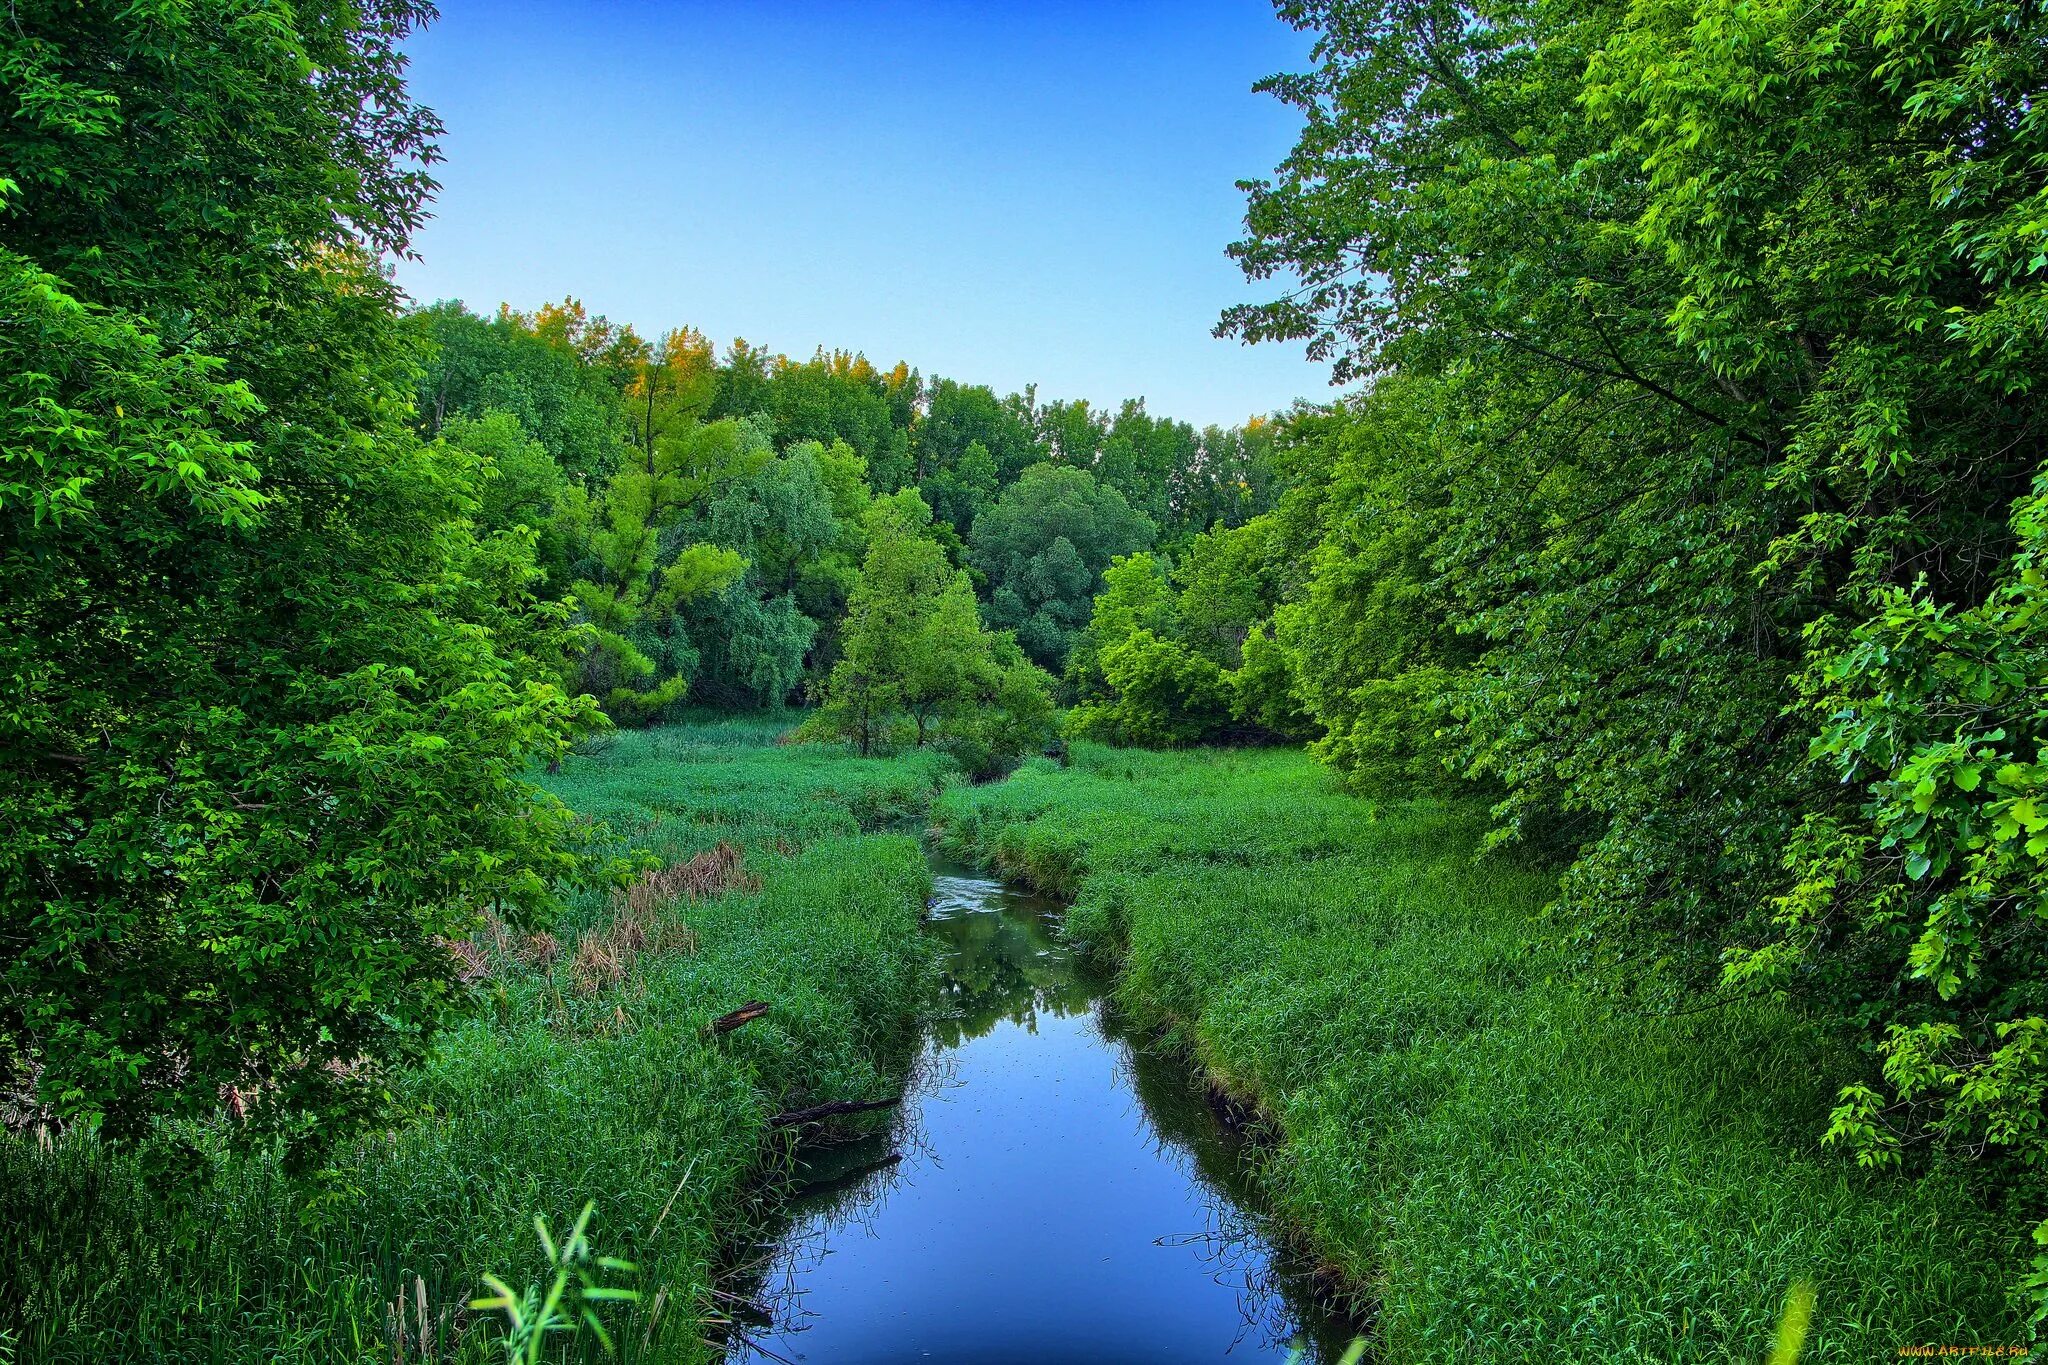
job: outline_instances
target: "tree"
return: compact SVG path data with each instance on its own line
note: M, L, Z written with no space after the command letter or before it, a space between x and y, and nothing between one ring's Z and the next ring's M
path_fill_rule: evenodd
M1000 399L991 388L940 378L928 385L926 410L914 429L913 447L919 484L945 471L958 469L971 446L979 445L994 465L994 480L999 486L1014 482L1026 467L1045 458L1037 442L1028 413L1028 399Z
M1384 379L1371 393L1322 414L1303 414L1293 423L1291 460L1299 476L1281 511L1246 528L1261 528L1278 560L1306 568L1271 615L1271 636L1297 702L1320 732L1314 749L1357 789L1375 791L1443 781L1456 766L1457 752L1438 736L1451 723L1450 706L1481 652L1473 639L1458 632L1459 601L1437 569L1453 469L1432 435L1444 417L1442 390L1418 376L1400 375Z
M919 492L934 509L936 525L951 533L951 546L962 546L974 522L994 501L999 490L997 467L993 458L980 441L971 441L956 461L938 467L923 477L918 484Z
M246 1132L280 1133L304 1157L374 1107L390 1069L420 1057L463 997L448 946L492 906L519 920L542 912L576 860L565 850L566 812L525 780L532 759L560 753L592 716L553 684L577 642L558 608L534 601L531 536L475 533L480 462L457 447L426 448L410 430L411 350L373 253L401 250L419 220L437 125L405 96L398 45L424 7L265 9L201 2L143 10L104 4L19 6L0 29L0 64L16 97L0 113L0 208L11 246L0 258L0 670L11 701L0 718L0 979L0 1087L59 1121L131 1140L164 1115L209 1116L234 1096Z
M1102 584L1102 573L1115 557L1150 546L1157 528L1113 489L1104 488L1085 470L1039 463L1026 469L972 528L968 558L990 585L988 620L994 627L1014 630L1027 655L1046 668L1062 667L1073 635L1087 620L1091 600Z
M747 573L721 592L700 599L686 610L690 633L701 651L701 667L694 690L699 698L717 704L780 705L791 699L804 676L806 661L821 630L836 626L858 565L855 548L857 520L867 501L857 458L843 444L829 449L808 441L729 481L686 526L688 533L745 557Z
M888 456L892 448L894 406L887 380L864 356L844 351L826 352L821 348L809 361L795 362L779 356L768 377L763 397L777 439L786 443L809 441L844 443L871 466Z
M2048 1154L2039 1101L2048 1081L2039 970L2048 938L2033 870L2030 757L2007 738L2038 726L2035 503L2048 311L2043 309L2040 90L2048 17L2018 0L1832 0L1818 5L1304 0L1283 12L1325 30L1316 71L1266 83L1304 113L1305 135L1273 180L1254 183L1238 258L1256 279L1289 271L1287 295L1226 314L1224 328L1247 338L1302 337L1344 377L1425 383L1434 419L1401 459L1436 474L1433 492L1382 463L1356 511L1332 500L1316 598L1280 622L1312 710L1338 724L1327 743L1367 749L1433 711L1455 763L1499 788L1504 826L1571 831L1559 911L1595 981L1658 999L1724 986L1782 992L1872 1031L1873 1062L1846 1082L1831 1134L1878 1163L1920 1138L2036 1164ZM1477 650L1430 683L1447 627ZM1353 414L1374 440L1399 429L1370 407Z
M656 431L652 447L628 450L604 491L602 504L589 505L571 493L565 501L568 523L586 525L593 574L573 584L574 603L594 627L594 641L579 674L584 690L601 695L606 712L616 721L644 722L687 696L700 656L679 613L685 604L724 591L741 579L746 557L726 547L670 534L685 526L685 515L725 480L750 474L773 458L767 438L754 425L730 419L706 425L672 425Z
M442 427L441 439L475 457L485 478L479 492L477 523L484 530L504 530L515 526L540 527L549 524L566 481L561 469L540 442L528 436L514 414L492 409L476 419L457 415Z
M1218 664L1177 642L1141 627L1106 645L1098 655L1104 700L1076 707L1070 714L1066 732L1077 738L1100 739L1114 744L1153 747L1178 747L1214 739L1231 724L1233 695L1228 676Z
M729 346L724 361L718 366L716 395L709 416L713 420L731 417L745 417L768 411L767 389L770 373L777 358L763 348L752 345L743 338L735 338Z
M821 691L821 704L811 730L846 737L865 755L907 739L921 747L936 740L963 742L972 750L967 766L981 770L1010 760L1050 730L1050 679L1024 659L1011 638L982 628L969 578L951 564L930 531L931 511L911 489L875 501L866 527L868 548L859 583L850 600L841 657Z
M1162 528L1178 528L1177 492L1198 462L1200 449L1198 434L1188 424L1152 417L1141 399L1124 402L1109 427L1093 469L1101 481L1123 493L1128 501ZM1206 529L1207 521L1194 529Z
M1066 721L1067 734L1119 744L1167 747L1231 739L1299 736L1302 732L1284 662L1251 646L1253 641L1269 642L1265 624L1276 609L1287 574L1276 550L1283 541L1278 527L1263 519L1232 532L1220 529L1196 539L1186 557L1169 572L1164 562L1147 552L1121 557L1106 571L1088 623L1075 639L1065 675L1076 702Z
M673 433L698 426L713 405L718 382L711 344L694 328L684 327L665 333L653 346L636 345L621 356L631 377L622 395L632 441L644 451L650 451Z
M1109 696L1101 665L1101 653L1141 631L1164 637L1174 635L1178 629L1178 605L1169 580L1167 563L1151 553L1139 552L1117 557L1104 574L1103 589L1092 599L1088 624L1075 635L1066 666L1066 680L1078 704L1087 704Z
M503 307L492 321L472 314L458 302L441 302L409 313L406 325L420 336L423 352L418 388L419 428L430 437L458 418L481 419L494 412L509 413L571 478L599 481L613 468L628 426L623 391L638 339L600 318L589 319L572 299L528 316ZM607 338L596 354L605 368L583 358L597 336Z
M1052 463L1090 471L1095 468L1109 425L1106 415L1096 412L1086 400L1074 400L1067 402L1051 402L1036 408L1035 436L1046 460Z

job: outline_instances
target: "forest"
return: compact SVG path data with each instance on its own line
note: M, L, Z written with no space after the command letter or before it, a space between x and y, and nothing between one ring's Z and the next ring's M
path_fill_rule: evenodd
M693 705L735 710L815 703L826 726L850 726L864 752L894 741L893 726L911 724L917 743L974 751L970 771L1016 758L1049 716L1056 687L1113 563L1143 553L1180 554L1214 529L1241 526L1274 506L1280 487L1273 420L1204 430L1149 414L1139 399L1109 411L922 375L903 362L882 371L857 352L831 351L797 362L735 339L723 353L688 326L650 342L567 299L524 314L504 305L488 320L453 302L408 312L403 322L423 359L415 407L417 435L472 460L484 479L472 524L479 533L532 533L537 597L569 604L592 635L566 687L594 697L615 725L671 720ZM914 631L893 624L929 611Z
M760 1247L786 1235L809 1151L893 1134L953 988L931 928L934 850L1054 899L1097 1008L1244 1126L1249 1206L1353 1360L1856 1359L1943 1347L2025 1355L2048 1312L2048 413L2048 12L2021 0L1278 0L1279 19L1315 35L1313 63L1262 83L1300 127L1278 168L1247 167L1237 263L1261 298L1219 318L1220 339L1304 342L1342 387L1226 428L940 377L844 349L793 357L686 325L646 335L576 300L414 301L392 279L431 207L444 127L407 89L405 40L435 16L424 0L23 0L0 26L0 1210L0 1361L754 1359Z

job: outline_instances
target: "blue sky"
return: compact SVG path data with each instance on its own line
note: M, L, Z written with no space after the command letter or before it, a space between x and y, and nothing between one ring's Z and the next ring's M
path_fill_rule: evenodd
M755 3L442 0L441 22L410 42L412 89L447 122L437 207L398 279L417 299L461 298L480 311L576 295L594 310L654 332L687 322L723 345L736 335L794 356L832 345L1007 391L1037 381L1041 398L1145 399L1154 413L1231 424L1302 397L1327 398L1327 371L1290 346L1246 347L1208 335L1222 306L1263 295L1222 253L1242 225L1237 178L1267 174L1292 143L1297 118L1249 85L1264 73L1305 67L1309 40L1281 23L1264 0L1184 0L1180 3Z

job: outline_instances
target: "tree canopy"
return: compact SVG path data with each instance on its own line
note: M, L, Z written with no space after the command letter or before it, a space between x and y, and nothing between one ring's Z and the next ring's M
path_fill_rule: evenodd
M820 707L810 731L845 736L865 755L904 742L921 747L937 740L956 750L970 772L982 773L1005 766L1049 735L1052 721L1051 678L1025 659L1012 636L983 627L967 572L952 565L932 530L932 511L912 489L876 500L866 520L867 551L857 584L850 597L841 658L819 690Z
M514 919L541 909L573 864L563 810L524 780L531 759L560 753L591 715L555 683L577 643L561 609L539 600L530 531L480 531L486 455L422 442L408 427L412 352L372 253L402 250L421 213L438 124L405 96L396 44L427 11L408 3L261 9L201 3L113 13L106 5L22 5L0 32L0 62L17 97L0 110L0 208L9 240L0 262L8 325L0 328L0 671L12 700L0 722L0 820L9 832L0 855L0 1088L35 1110L124 1139L159 1116L214 1113L231 1093L251 1130L280 1133L303 1153L373 1106L390 1067L418 1057L462 995L448 945L492 906Z
M1085 469L1042 462L1029 467L973 525L968 560L989 584L989 619L992 625L1013 631L1028 655L1044 667L1055 670L1063 664L1073 635L1087 620L1091 601L1102 585L1102 573L1116 556L1149 547L1158 528L1114 489L1105 487Z
M1309 570L1274 616L1272 637L1327 757L1368 786L1451 768L1495 794L1502 830L1560 851L1569 862L1558 907L1592 978L1656 1002L1715 988L1783 993L1867 1030L1868 1066L1845 1074L1829 1137L1879 1165L1926 1145L2038 1161L2042 1147L2046 820L2038 816L2044 646L2039 549L2043 262L2042 14L2024 3L1834 0L1816 5L1299 0L1282 12L1321 31L1314 70L1266 82L1305 122L1300 142L1272 179L1252 183L1240 261L1254 278L1283 275L1290 292L1228 313L1222 329L1250 339L1298 337L1370 392L1292 425L1294 488L1270 515Z

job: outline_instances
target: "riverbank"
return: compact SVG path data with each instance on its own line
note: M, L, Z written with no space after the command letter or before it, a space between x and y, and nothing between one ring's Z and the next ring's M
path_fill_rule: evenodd
M166 1203L145 1188L133 1157L112 1158L88 1138L0 1141L0 1331L14 1331L17 1362L375 1360L485 1362L500 1350L464 1307L487 1270L520 1285L539 1272L534 1215L562 1224L593 1198L597 1249L638 1262L642 1305L621 1315L624 1360L702 1362L719 1354L700 1339L720 1264L761 1219L757 1193L789 1149L769 1116L822 1101L897 1094L923 1011L930 955L918 928L929 880L918 842L889 830L925 809L952 769L936 754L863 761L835 748L778 744L787 721L743 720L622 734L547 780L575 811L604 825L613 852L644 851L661 875L627 896L599 890L576 897L545 936L483 932L467 950L488 1007L446 1038L427 1067L397 1078L393 1127L349 1146L318 1185L292 1187L269 1159L219 1151L217 1129L182 1132L213 1151L202 1182L183 1204ZM720 1037L705 1029L710 1019L755 999L771 1004L766 1016Z
M1264 1114L1279 1138L1257 1169L1271 1202L1374 1314L1384 1360L1702 1360L1762 1357L1789 1282L1809 1277L1819 1290L1809 1361L1887 1358L1913 1343L1999 1345L2024 1339L2004 1283L2018 1251L2011 1231L1979 1208L1965 1172L1938 1169L1913 1178L1870 1175L1817 1148L1827 1102L1813 1078L1842 1073L1833 1043L1801 1020L1771 1007L1735 1006L1681 1018L1613 1016L1573 989L1531 932L1547 879L1496 860L1476 861L1484 810L1443 802L1367 803L1344 795L1305 754L1277 751L1147 753L1076 745L1069 769L1036 762L1003 784L945 792L935 817L951 849L1071 902L1067 932L1117 968L1117 1006L1169 1046L1185 1048L1221 1087Z

